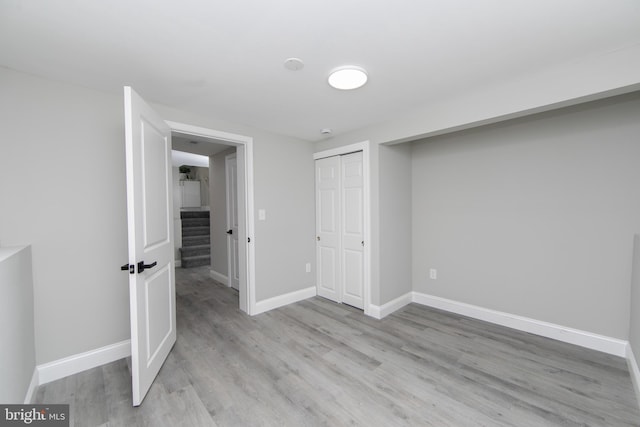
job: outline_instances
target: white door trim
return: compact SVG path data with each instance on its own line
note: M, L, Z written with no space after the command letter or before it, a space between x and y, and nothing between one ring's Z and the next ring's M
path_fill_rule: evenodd
M172 131L188 135L199 136L224 141L244 149L244 155L237 158L244 161L242 169L238 167L238 173L242 170L244 183L246 190L244 194L244 203L239 203L239 215L244 217L243 223L244 233L238 233L241 240L239 257L246 259L241 265L241 270L244 266L246 280L241 280L239 285L240 303L240 308L250 315L256 314L255 269L255 256L254 235L255 224L254 219L254 201L253 137L236 134L170 121L166 121Z
M371 269L372 265L371 260L371 195L370 156L370 140L361 142L314 153L314 160L361 151L363 152L363 170L364 186L363 190L364 206L363 212L364 238L365 243L364 248L364 314L371 316Z

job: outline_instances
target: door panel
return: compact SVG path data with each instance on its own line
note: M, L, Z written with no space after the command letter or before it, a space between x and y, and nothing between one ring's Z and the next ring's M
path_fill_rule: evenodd
M319 191L319 204L320 214L319 231L322 233L328 233L330 234L338 232L338 215L334 214L337 212L338 193L336 189L325 189Z
M319 247L321 263L319 270L319 282L324 293L337 294L338 290L336 280L337 278L335 273L336 269L335 261L338 257L335 249L328 247Z
M362 151L341 156L341 223L343 224L341 236L342 252L342 276L343 302L363 310L364 304L364 252L363 243L364 239L363 226L363 160Z
M238 199L237 162L236 154L232 154L225 157L226 190L227 208L227 230L231 231L228 237L228 267L229 285L237 290L239 289L240 271L239 265L238 240L239 236L238 215Z
M170 181L171 161L170 151L171 147L170 130L164 121L130 87L125 87L125 119L128 237L129 264L137 267L134 273L129 275L132 367L132 384L133 406L140 405L176 340L175 299L175 274L173 260L172 186ZM137 263L147 264L143 271Z
M141 121L142 164L143 170L142 177L143 181L142 204L144 245L146 250L155 245L168 243L169 222L167 216L159 213L164 213L168 205L168 189L164 184L167 180L167 166L169 159L167 154L170 150L170 141L162 134L162 130L156 127L143 117Z
M353 299L362 299L362 273L360 269L363 264L363 255L362 251L344 250L343 256L344 274L344 301L349 304L349 300L353 302Z
M332 157L316 160L316 235L317 294L337 302L342 302L342 294L339 286L340 274L340 264L339 260L340 246L340 215L339 211L340 191L340 157Z
M172 327L170 320L173 307L173 301L170 297L171 289L171 275L168 266L149 276L145 282L145 297L149 303L149 307L146 319L146 327L149 332L147 335L147 365L151 365L157 356L165 341L171 339Z

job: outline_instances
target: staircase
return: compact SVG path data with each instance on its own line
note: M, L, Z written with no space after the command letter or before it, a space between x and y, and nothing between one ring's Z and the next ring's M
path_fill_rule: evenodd
M210 246L210 215L209 211L181 211L182 235L181 262L182 268L187 268L208 265L211 263L210 256L211 251Z

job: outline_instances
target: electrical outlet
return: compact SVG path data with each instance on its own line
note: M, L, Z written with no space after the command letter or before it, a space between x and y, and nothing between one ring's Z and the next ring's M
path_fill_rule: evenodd
M305 267L306 271L306 273L310 273L311 271L311 263L306 263Z
M436 280L437 278L437 270L432 268L429 271L429 278L433 280Z

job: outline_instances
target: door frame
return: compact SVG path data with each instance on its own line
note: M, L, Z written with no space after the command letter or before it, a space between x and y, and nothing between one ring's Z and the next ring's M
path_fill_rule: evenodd
M370 141L366 141L356 143L314 153L314 160L362 151L363 155L363 227L365 246L364 244L364 251L363 293L364 313L372 317L371 306L371 269L372 265L371 258L372 235L371 230L371 176Z
M243 180L244 192L242 200L238 200L239 225L245 230L239 231L239 238L245 243L239 243L239 257L241 273L239 286L240 304L240 309L251 315L256 313L255 264L255 256L254 235L255 226L254 209L254 192L253 141L252 137L171 121L166 121L172 131L182 134L207 138L226 142L238 148L236 152L238 163L238 178Z

